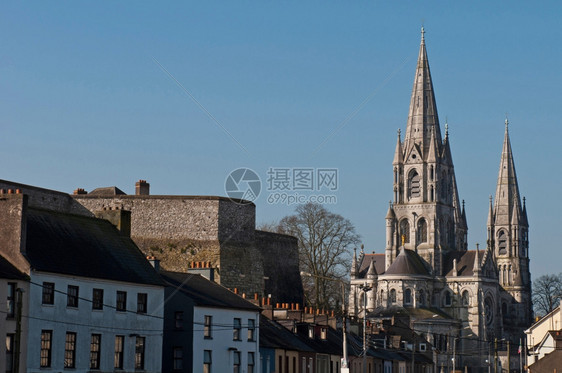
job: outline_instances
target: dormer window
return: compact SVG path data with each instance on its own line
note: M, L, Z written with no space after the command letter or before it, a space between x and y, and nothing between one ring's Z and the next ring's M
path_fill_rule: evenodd
M320 331L320 336L321 340L327 340L327 328L323 327L322 327Z
M309 326L308 329L308 336L310 339L314 339L314 328L311 326Z

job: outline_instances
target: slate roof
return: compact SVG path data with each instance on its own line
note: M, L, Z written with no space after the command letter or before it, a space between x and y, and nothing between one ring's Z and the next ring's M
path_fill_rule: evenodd
M97 188L90 192L88 195L97 196L109 196L122 195L126 195L126 193L114 186L110 187L103 187Z
M0 256L0 278L14 280L27 280L28 278L29 277L22 273L2 256Z
M33 208L29 208L27 212L27 230L25 254L33 270L77 276L151 285L164 285L158 274L146 259L144 255L130 238L120 233L111 223L106 220Z
M314 352L314 350L305 343L296 335L291 331L282 325L275 321L270 320L265 317L260 317L260 326L259 333L260 348L281 349L306 352Z
M444 262L445 267L444 270L447 276L453 276L453 260L457 258L457 276L474 276L474 261L476 253L476 250L469 250L462 252L451 252L446 258ZM478 250L479 258L481 264L485 251L484 250Z
M375 269L377 274L383 274L385 271L385 254L383 253L378 254L372 253L374 254L364 254L363 258L360 265L359 272L359 278L365 278L370 265L372 259L375 261Z
M422 260L417 253L411 250L403 249L386 271L385 275L422 275L429 276L429 273L424 264Z
M224 287L214 282L208 280L201 275L195 274L175 272L161 271L161 275L166 284L176 288L182 293L192 299L196 305L201 306L224 308L229 308L253 311L260 312L261 308L246 300Z

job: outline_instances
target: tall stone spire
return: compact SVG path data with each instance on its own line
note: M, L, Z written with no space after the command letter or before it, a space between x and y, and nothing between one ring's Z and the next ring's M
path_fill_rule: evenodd
M403 153L401 141L401 133L400 129L398 129L397 134L397 141L394 158L393 163L393 165L398 165L402 163L403 161Z
M405 152L409 152L414 143L419 144L425 157L429 148L432 127L435 127L435 138L441 144L441 137L436 104L424 36L424 30L422 26L422 34L415 77L412 92L405 138Z
M505 133L497 183L494 209L495 225L509 225L511 222L511 216L514 205L521 206L519 191L510 140L508 127L509 123L507 119L505 121Z

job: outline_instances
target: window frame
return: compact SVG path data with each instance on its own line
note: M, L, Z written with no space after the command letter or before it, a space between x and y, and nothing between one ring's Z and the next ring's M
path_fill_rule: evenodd
M64 364L64 369L76 369L76 350L77 332L71 332L67 331L66 334L65 341Z
M147 306L148 294L146 293L137 293L137 313L142 314L146 314L147 312Z
M174 346L172 352L172 359L173 357L172 365L172 369L175 371L181 371L183 368L183 351L182 347L178 346ZM179 352L179 354L176 353Z
M241 341L241 328L242 330L241 322L241 318L234 318L233 323L233 341Z
M127 292L118 290L116 292L116 303L115 310L118 312L126 312L127 310ZM121 295L122 299L119 299Z
M255 354L253 351L249 351L248 353L247 362L247 373L254 373L255 371ZM295 365L293 362L293 366Z
M211 373L212 371L212 350L204 350L203 363L203 373Z
M6 368L5 372L8 373L13 373L15 357L14 353L15 343L15 334L13 333L7 333L6 336Z
M114 369L117 370L123 370L124 356L124 352L125 336L123 335L117 335L115 336L114 357Z
M89 370L99 370L101 361L101 334L92 333L90 341L90 357Z
M250 341L255 341L255 319L248 319L248 327L247 340Z
M8 282L7 285L7 296L6 300L7 304L7 310L6 319L10 319L15 317L15 305L16 297L17 283L13 282Z
M55 285L55 283L51 282L43 282L42 285L42 305L54 305Z
M94 288L92 291L92 310L103 310L104 302L104 289Z
M79 304L79 286L73 285L68 285L67 288L67 308L78 308Z
M212 315L204 315L204 328L203 332L205 340L206 339L212 339Z
M176 317L174 318L175 324L175 329L178 330L183 330L184 312L182 311L176 311L174 316Z
M40 368L50 368L52 363L52 342L53 330L41 330L40 349Z
M233 373L240 373L241 361L241 352L239 351L233 351Z
M145 362L146 342L146 338L143 336L136 336L135 345L135 370L144 370L145 368Z

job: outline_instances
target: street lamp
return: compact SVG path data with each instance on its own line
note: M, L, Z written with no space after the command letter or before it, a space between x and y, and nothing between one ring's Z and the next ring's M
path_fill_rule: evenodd
M311 273L300 271L301 276L314 277L332 281L340 282L341 286L342 294L342 330L343 338L342 347L343 351L341 366L341 373L349 373L348 364L347 339L347 315L345 303L345 284L343 280L336 278L332 278L324 276L311 274Z
M367 292L373 289L371 288L373 287L369 286L366 282L364 284L360 285L360 289L364 292L364 297L363 295L364 300L363 319L363 373L367 373L366 366L366 355L367 351L366 334L366 325L367 303Z

